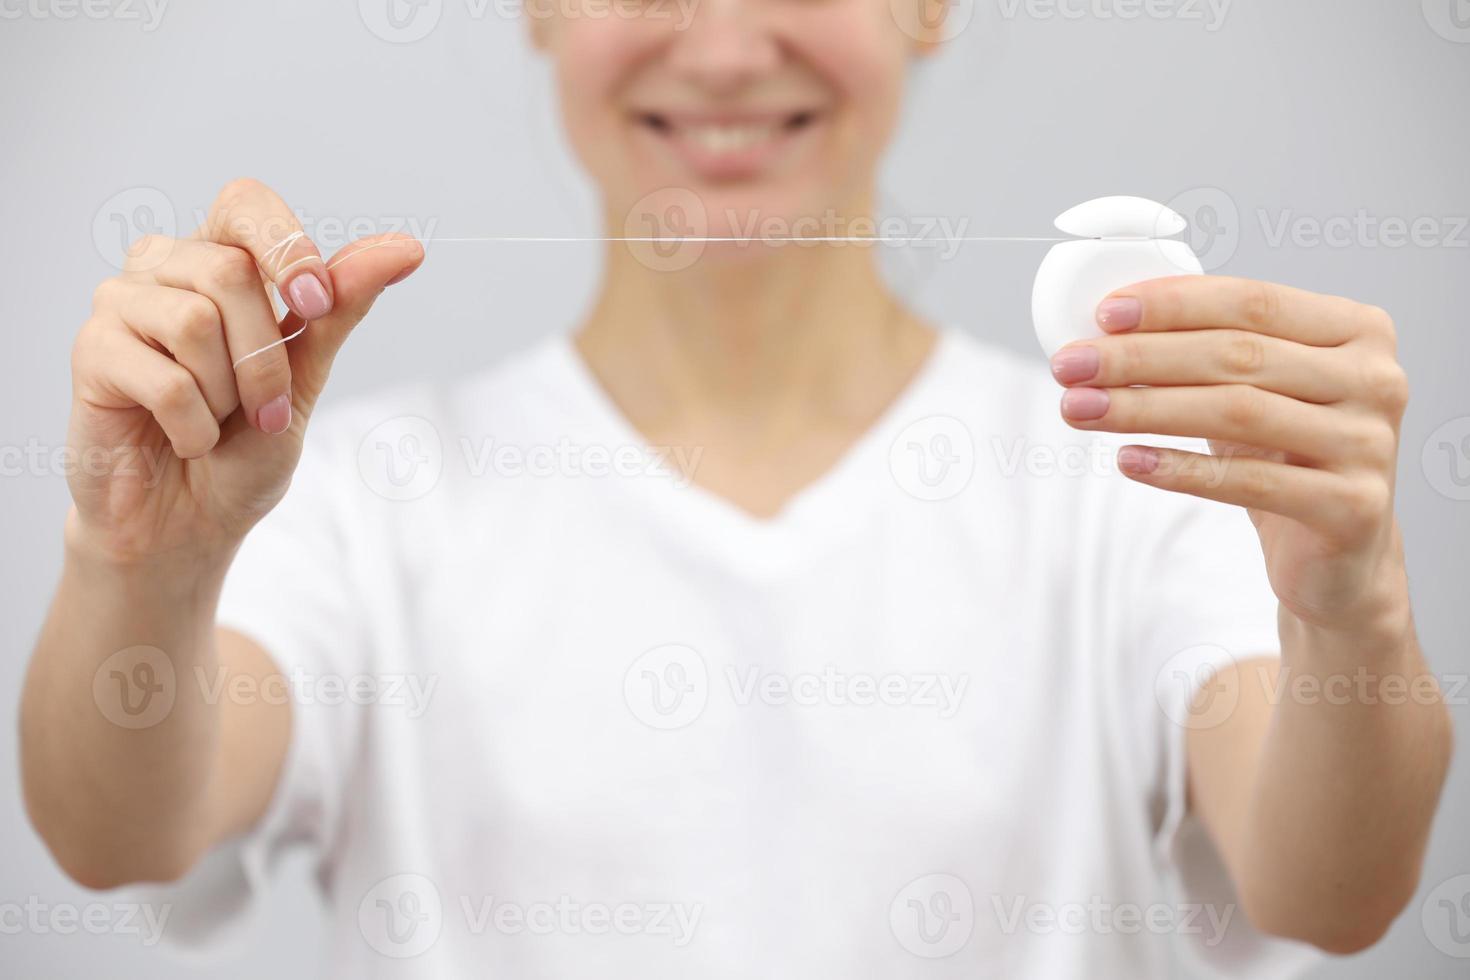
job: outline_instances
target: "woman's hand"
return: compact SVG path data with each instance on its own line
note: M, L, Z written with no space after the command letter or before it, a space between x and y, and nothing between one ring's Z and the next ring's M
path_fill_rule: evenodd
M232 182L215 201L205 225L187 240L147 237L132 247L124 273L99 285L92 317L82 326L73 349L73 402L68 442L78 464L69 480L75 506L68 525L69 540L109 559L136 560L167 555L228 553L284 493L300 454L306 420L325 383L335 352L386 286L409 275L423 259L421 244L403 236L353 242L328 267L283 200L257 181ZM279 324L266 289L276 285L292 312ZM269 347L308 322L310 327L293 342ZM387 241L402 245L364 251L364 247Z
M1147 281L1117 292L1099 305L1098 322L1110 336L1068 345L1052 359L1053 374L1065 387L1061 413L1074 428L1206 438L1214 456L1140 446L1120 450L1119 469L1139 482L1246 507L1258 531L1273 588L1286 609L1308 625L1338 633L1371 630L1371 635L1401 634L1408 626L1409 608L1401 545L1393 507L1399 428L1408 397L1407 378L1397 361L1394 324L1382 309L1273 284L1221 277L1193 276Z

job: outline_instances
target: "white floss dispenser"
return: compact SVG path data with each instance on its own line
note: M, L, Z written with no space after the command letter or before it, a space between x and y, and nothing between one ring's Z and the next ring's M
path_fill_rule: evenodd
M1184 231L1188 225L1180 215L1163 205L1138 197L1115 196L1096 199L1072 208L1056 219L1056 228L1079 239L1055 245L1046 255L1035 278L1032 309L1035 332L1048 359L1067 343L1104 335L1095 320L1097 305L1113 291L1148 279L1203 273L1202 264L1186 242L1172 238Z

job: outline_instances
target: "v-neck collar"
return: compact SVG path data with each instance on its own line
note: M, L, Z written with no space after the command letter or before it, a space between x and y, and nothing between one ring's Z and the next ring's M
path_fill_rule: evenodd
M830 467L791 496L777 513L767 519L750 513L722 495L692 481L682 485L670 480L635 479L624 481L635 495L658 509L662 525L686 542L697 541L747 565L752 572L766 573L790 566L820 548L822 539L856 530L885 495L902 492L894 480L888 464L891 445L906 426L933 411L930 395L950 358L955 339L952 328L940 327L924 362L872 425L856 438ZM634 446L649 449L648 441L611 398L577 348L571 334L563 334L551 340L550 358L573 402L567 406L591 438L611 446Z

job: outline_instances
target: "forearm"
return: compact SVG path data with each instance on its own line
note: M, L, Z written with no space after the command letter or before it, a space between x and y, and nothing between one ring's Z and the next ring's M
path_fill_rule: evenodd
M220 744L220 705L207 696L212 686L198 682L217 667L213 616L229 555L178 557L147 562L117 560L91 547L73 525L68 530L64 571L29 667L22 700L21 731L23 782L29 814L63 868L83 883L99 887L130 881L174 877L206 846L210 827L202 812ZM143 646L156 649L131 660L106 662L121 650Z
M1413 895L1451 750L1450 720L1436 683L1423 658L1405 600L1401 615L1388 617L1383 628L1336 632L1310 626L1283 611L1281 618L1283 659L1273 690L1271 720L1266 729L1242 828L1242 867L1235 870L1250 915L1273 930L1345 953L1373 944Z

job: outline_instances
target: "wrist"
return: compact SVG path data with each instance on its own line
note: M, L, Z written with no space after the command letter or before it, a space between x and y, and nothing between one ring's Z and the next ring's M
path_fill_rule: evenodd
M1364 665L1398 662L1417 649L1411 606L1406 591L1400 596L1386 596L1362 607L1359 615L1347 621L1325 625L1300 618L1282 606L1278 621L1284 656L1299 661L1305 659L1341 666L1345 663Z
M67 567L80 573L148 581L168 591L199 591L201 587L207 590L221 584L238 548L238 541L195 541L187 545L163 549L149 548L101 531L87 524L73 506L66 517L64 532L64 553ZM181 586L176 590L167 588L171 582Z
M1332 611L1317 615L1312 611L1296 612L1282 604L1279 621L1283 642L1287 642L1289 633L1296 638L1328 648L1388 652L1414 643L1413 615L1401 529L1395 520L1388 527L1380 545L1373 549L1372 556L1349 575L1343 589L1351 598L1344 598Z

